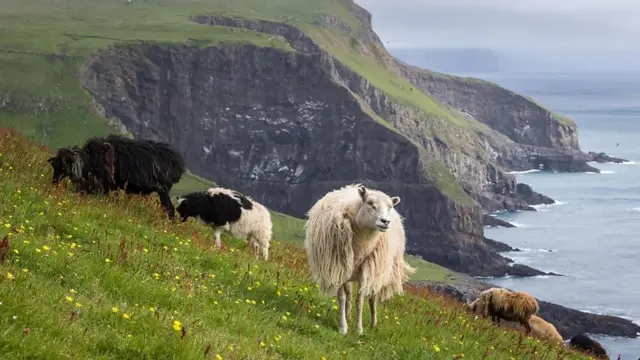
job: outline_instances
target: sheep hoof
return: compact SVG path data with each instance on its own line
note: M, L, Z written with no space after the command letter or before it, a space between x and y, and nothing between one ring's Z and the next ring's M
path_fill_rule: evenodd
M341 335L346 335L347 333L347 328L341 328L340 327L339 332Z
M356 332L358 336L359 335L363 335L363 328L357 328Z

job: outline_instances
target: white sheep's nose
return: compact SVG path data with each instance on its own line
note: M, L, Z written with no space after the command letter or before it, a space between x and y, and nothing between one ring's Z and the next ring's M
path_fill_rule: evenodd
M380 218L379 220L382 224L387 225L390 223L390 220L386 218Z

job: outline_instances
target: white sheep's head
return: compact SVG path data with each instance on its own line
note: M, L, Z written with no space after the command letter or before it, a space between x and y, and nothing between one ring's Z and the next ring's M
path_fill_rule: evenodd
M382 192L378 191L369 191L363 186L359 186L358 191L363 203L357 215L357 220L360 225L377 231L384 232L388 230L391 222L391 212L396 205L400 202L400 198L396 196L394 197L390 197Z

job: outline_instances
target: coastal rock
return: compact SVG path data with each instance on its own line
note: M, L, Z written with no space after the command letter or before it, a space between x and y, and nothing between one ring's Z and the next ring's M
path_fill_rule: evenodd
M588 154L591 158L591 162L592 161L600 163L614 163L618 164L628 162L628 160L620 158L614 157L612 157L603 152L598 153L596 152L591 152L592 151L588 152Z
M520 249L511 247L507 244L497 241L484 237L484 241L488 248L496 252L517 252L521 251Z
M560 305L538 300L540 307L539 316L553 324L565 340L579 333L588 333L631 338L637 338L640 331L640 326L628 320L613 316L592 314L568 308ZM419 286L423 286L436 292L448 295L464 303L468 301L473 301L478 295L482 291L495 286L475 279L469 279L456 284L445 284L426 282L416 282L415 284Z
M535 276L546 275L561 276L554 273L547 273L530 267L526 265L520 264L512 264L512 265L507 275L515 277L528 277Z
M600 173L600 170L594 167L590 166L584 158L571 155L536 155L531 157L530 161L532 168L544 171L565 172L589 172Z
M500 219L494 216L489 215L484 213L483 218L483 225L489 227L500 227L511 228L516 226L506 221Z
M518 183L516 189L519 196L523 199L530 205L547 205L556 203L556 201L545 195L535 192L530 185L522 183Z

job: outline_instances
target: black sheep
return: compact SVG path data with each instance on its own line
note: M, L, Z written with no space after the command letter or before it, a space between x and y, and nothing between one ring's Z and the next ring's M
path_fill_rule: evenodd
M69 176L79 191L87 194L108 193L113 190L122 189L129 194L147 195L157 191L163 206L167 211L170 219L174 218L175 211L169 195L173 185L178 182L186 170L183 158L178 152L165 143L151 140L138 140L112 134L106 137L95 137L88 140L83 147L60 148L54 157L47 159L54 171L52 181L52 185Z
M607 353L600 343L590 338L584 334L579 334L572 337L569 342L568 345L570 348L584 352L592 355L599 359L609 359Z

